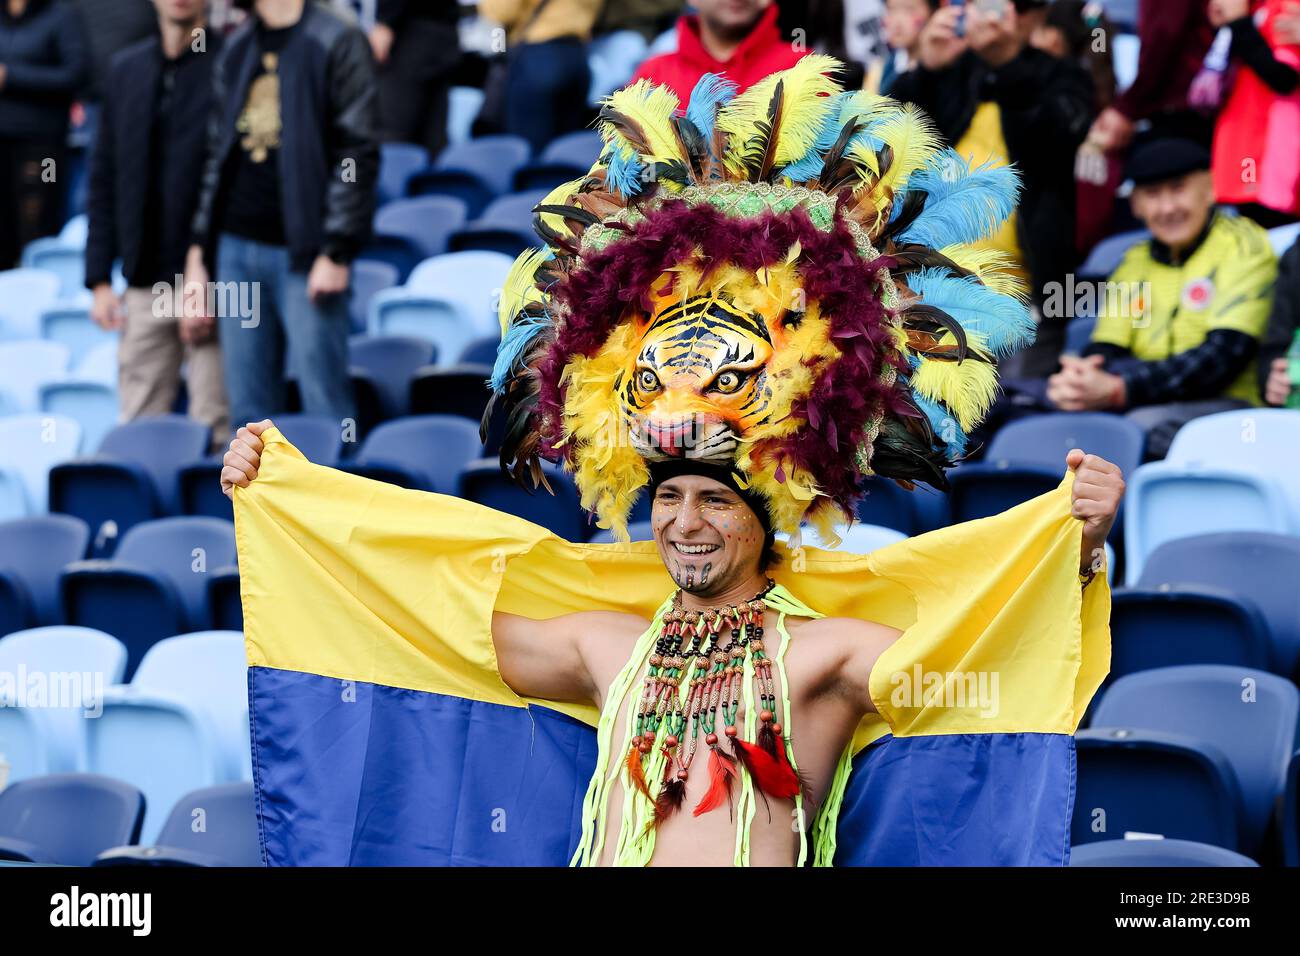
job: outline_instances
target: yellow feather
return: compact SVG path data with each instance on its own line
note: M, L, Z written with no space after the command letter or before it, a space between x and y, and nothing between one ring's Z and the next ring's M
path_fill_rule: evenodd
M503 337L517 315L529 304L543 301L546 295L535 285L535 272L549 256L549 250L541 247L532 247L521 253L515 260L507 274L498 303L498 314Z
M996 369L991 362L970 359L960 362L922 358L911 376L911 387L920 395L943 404L953 413L962 429L968 432L981 421L996 397L998 385ZM970 351L987 357L980 336L967 332ZM941 344L954 344L955 340L949 332L940 338Z
M1015 264L1009 255L998 249L961 244L955 244L943 248L939 251L958 265L975 273L982 283L993 291L1025 300L1028 294L1027 288L1023 280L1013 272Z
M654 84L648 79L642 79L627 87L612 93L602 101L639 126L650 150L648 154L636 150L616 126L606 121L600 123L599 128L606 143L618 149L624 159L636 154L646 163L686 161L671 123L671 118L680 106L679 100L669 87Z
M897 193L904 187L908 178L927 163L933 153L942 146L940 137L929 119L916 105L908 103L881 121L872 133L893 151L892 162L881 178L877 191L884 195L885 187ZM860 146L851 151L855 159L865 162L861 154L869 151Z
M773 168L777 169L801 157L814 146L826 118L835 104L834 94L841 89L838 83L825 73L842 70L843 64L837 58L823 54L808 54L790 68L767 76L730 101L719 111L718 125L729 137L729 147L723 161L733 175L741 175L746 161L755 159L754 153L761 147L753 140L758 132L758 123L767 121L770 104L778 81L783 85L782 113L779 128L772 133L776 138Z

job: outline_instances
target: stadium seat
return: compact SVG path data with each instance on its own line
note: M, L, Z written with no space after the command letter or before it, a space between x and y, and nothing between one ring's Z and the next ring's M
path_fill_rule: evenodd
M104 342L90 348L76 364L69 376L71 380L99 383L116 390L118 383L118 368L117 364L118 344L114 342Z
M504 472L497 459L481 459L468 465L461 474L461 496L497 510L512 514L546 528L564 539L583 543L596 528L581 507L579 494L572 478L550 462L541 464L544 474L555 494L548 493L544 487L529 491L519 486Z
M84 250L88 240L88 214L82 213L68 218L59 232L58 238L66 245Z
M253 784L240 782L202 788L186 794L175 803L153 846L119 846L101 853L94 862L95 867L142 866L233 866L254 867L262 864Z
M396 286L399 281L399 270L391 263L367 259L357 259L352 265L349 306L353 332L363 332L366 328L367 318L370 301L377 292Z
M1076 733L1077 779L1071 834L1072 846L1123 838L1130 834L1191 840L1237 850L1241 845L1242 800L1230 762L1218 746L1186 736L1126 727L1085 730Z
M1126 577L1130 583L1137 579L1148 556L1164 542L1196 535L1230 531L1300 533L1300 410L1252 408L1220 413L1193 420L1179 430L1164 461L1145 464L1133 473L1128 483L1125 509ZM1214 501L1214 508L1204 507L1206 501Z
M598 105L602 98L626 85L631 79L640 63L647 57L648 45L643 35L636 30L622 29L593 37L588 45L587 56L591 79L588 94L588 103L593 106ZM590 163L583 170L589 169Z
M480 215L451 234L448 240L448 250L457 251L474 249L496 251L514 258L528 247L541 245L542 241L533 228L533 208L545 198L548 191L534 190L501 196L493 200Z
M104 437L96 455L53 467L50 473L50 510L83 518L91 528L94 539L92 554L100 557L111 552L115 539L140 522L179 512L178 468L203 457L209 448L210 428L184 416L171 414L136 419L115 428Z
M403 198L407 195L407 183L411 175L428 165L429 159L428 151L423 147L412 143L396 142L385 142L380 145L380 164L377 190L378 200L380 204Z
M473 124L481 109L485 95L481 88L465 86L452 86L449 92L447 131L449 143L461 143L470 139Z
M395 236L408 240L419 251L421 258L431 257L446 251L449 236L465 222L467 217L465 206L461 200L445 196L421 196L391 201L380 207L375 214L374 231L377 236ZM367 250L365 258L376 258Z
M914 497L926 493L921 490L910 492L891 480L871 476L865 483L866 495L858 502L856 518L864 524L893 528L907 536L920 532Z
M41 412L73 419L81 426L83 448L97 448L110 431L117 425L119 416L119 404L116 392L112 387L94 382L65 381L43 385L40 390L39 403Z
M458 298L440 296L403 286L378 292L371 300L367 326L369 336L376 338L392 336L417 337L433 344L438 356L449 357L445 359L449 364L471 342L484 335L483 321L475 321L472 307Z
M32 339L40 337L40 314L57 302L60 290L60 278L55 274L41 269L13 269L0 272L0 341Z
M43 270L58 277L60 298L72 296L85 290L84 247L70 246L59 236L34 240L25 247L22 254L22 268Z
M410 383L410 408L414 414L434 414L457 415L479 423L491 393L486 383L491 373L491 367L486 365L455 365L448 367L426 366L415 371Z
M449 415L418 415L380 424L366 439L355 459L343 464L343 470L404 487L453 495L457 493L459 473L464 466L478 457L481 448L476 424L463 418Z
M92 321L88 308L61 305L47 309L41 313L40 319L43 339L65 345L69 351L69 367L74 369L92 349L104 343L118 343L118 333L102 329Z
M603 147L603 140L596 130L580 130L560 136L548 143L538 158L516 171L513 184L513 192L539 189L551 190L566 182L585 176L598 159Z
M80 451L82 436L81 426L73 419L61 416L32 414L0 418L0 520L45 513L47 509L47 493L50 469L72 458Z
M1188 867L1255 867L1259 865L1252 859L1218 846L1182 840L1164 839L1159 840L1136 839L1132 840L1107 840L1071 848L1070 867L1130 867L1153 868Z
M477 171L460 169L440 169L428 167L413 174L407 182L408 193L411 198L434 197L455 200L463 205L467 216L473 218L489 204L496 194L488 180Z
M236 557L234 530L231 522L213 518L184 516L160 519L135 526L125 533L113 559L73 563L64 570L61 581L61 601L68 623L98 628L121 639L129 648L128 679L148 649L162 639L180 633L207 630L212 617L207 602L208 579L213 571L235 564Z
M67 376L69 364L69 349L61 343L33 339L28 341L0 343L0 414L17 414L37 411L40 406L40 388L45 384L61 380Z
M382 415L386 418L393 418L409 413L409 384L416 370L432 362L436 353L431 343L421 338L394 335L375 337L362 335L349 338L349 365L353 380L366 379L373 383L380 398Z
M1077 271L1078 277L1088 280L1097 280L1106 279L1118 266L1130 248L1136 244L1151 238L1151 233L1145 229L1141 229L1110 236L1097 244Z
M495 363L500 344L500 338L498 334L477 339L468 344L460 354L458 361L460 364L483 365L491 369Z
M510 192L515 172L528 161L530 150L527 141L517 136L505 134L484 136L457 143L450 143L434 161L432 166L412 176L409 187L410 195L435 194L454 196L466 202L469 215L477 215L492 198Z
M473 250L465 252L448 253L425 260L414 269L405 284L408 290L463 304L470 323L484 335L499 335L498 300L513 261L511 257L498 252ZM453 352L446 355L446 361L453 361L458 353Z
M1034 497L1054 490L1065 476L1065 456L1072 448L1081 448L1117 464L1126 475L1140 465L1145 441L1144 433L1136 424L1118 416L1101 413L1058 413L1032 416L1014 421L999 430L991 441L983 462L960 465L949 473L952 520L960 522L998 514Z
M17 595L13 615L4 610L5 601L0 598L0 635L32 627L59 623L58 579L64 565L85 557L89 541L89 529L81 519L63 515L43 515L0 522L0 594Z
M1300 673L1300 587L1300 541L1290 535L1236 532L1181 538L1161 546L1148 559L1136 586L1147 591L1158 589L1221 588L1250 603L1263 617L1270 640L1270 662L1266 668L1287 677Z
M390 234L384 235L372 235L362 251L359 260L378 262L390 266L396 270L398 283L404 282L416 265L424 258L423 244L403 235Z
M1233 769L1242 800L1241 841L1243 850L1254 857L1262 845L1276 799L1283 793L1287 765L1296 747L1297 723L1300 718L1300 691L1289 681L1266 672L1233 666L1191 665L1141 672L1120 678L1105 692L1096 708L1092 729L1122 728L1178 735L1219 749Z
M0 859L70 866L90 866L98 854L114 847L138 842L145 811L145 798L135 787L121 781L93 774L55 774L13 784L0 792Z
M210 575L208 586L208 603L211 610L214 629L220 630L243 631L242 601L240 590L238 567L231 566L214 571Z
M239 632L211 631L178 635L161 641L149 649L129 683L105 690L102 716L87 724L87 770L130 781L144 792L149 804L144 829L145 838L153 842L163 822L163 812L191 789L244 779L249 762L250 741L247 711L247 668L243 636Z
M857 522L840 532L841 542L831 550L854 554L866 554L905 539L908 536L896 529ZM803 544L823 548L829 547L821 542L813 529L804 528Z
M1196 589L1119 590L1112 595L1111 623L1111 661L1109 679L1155 668L1188 664L1226 664L1266 670L1273 665L1268 627L1254 603L1225 589L1202 586Z
M11 675L16 683L25 674L29 678L11 689L25 695L0 705L0 752L9 764L9 778L11 782L58 772L78 771L84 767L84 732L88 716L97 714L106 687L123 679L127 661L126 647L111 635L93 629L61 625L20 630L0 639L0 673ZM41 685L30 682L36 675L47 675ZM40 700L32 701L31 695L40 693ZM8 692L0 688L0 700Z

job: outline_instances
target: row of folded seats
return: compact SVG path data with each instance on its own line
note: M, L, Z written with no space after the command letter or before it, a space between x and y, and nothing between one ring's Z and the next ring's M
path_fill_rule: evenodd
M0 731L0 758L10 785L0 792L0 859L26 859L36 862L89 863L93 857L120 844L157 844L222 859L223 838L205 850L202 836L188 842L177 838L177 820L194 825L194 833L218 834L237 823L239 834L229 833L232 862L251 862L240 846L255 827L251 794L251 756L247 700L247 670L243 635L235 630L182 634L156 642L132 668L126 644L101 630L71 626L50 626L20 631L0 638ZM83 820L106 802L127 815L102 828ZM52 780L70 787L47 789Z

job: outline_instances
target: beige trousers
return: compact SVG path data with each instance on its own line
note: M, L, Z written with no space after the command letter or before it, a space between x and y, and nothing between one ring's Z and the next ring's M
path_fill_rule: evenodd
M118 350L120 412L122 422L142 416L164 414L172 411L178 392L182 362L186 367L189 416L213 429L211 452L219 452L229 441L229 412L223 377L221 350L216 336L197 346L181 342L177 320L167 315L166 303L160 303L161 316L154 313L155 296L150 289L128 288L124 298L126 316Z

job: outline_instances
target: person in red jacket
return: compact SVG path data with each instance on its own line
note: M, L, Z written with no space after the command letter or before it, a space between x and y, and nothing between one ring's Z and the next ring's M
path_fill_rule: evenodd
M771 73L789 68L810 50L804 45L797 46L782 36L777 25L778 9L773 0L694 0L695 13L682 16L677 22L677 51L648 58L638 69L631 82L644 78L670 87L684 107L697 81L706 73L724 73L726 78L737 84L739 92Z

